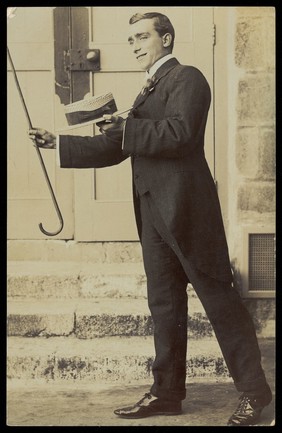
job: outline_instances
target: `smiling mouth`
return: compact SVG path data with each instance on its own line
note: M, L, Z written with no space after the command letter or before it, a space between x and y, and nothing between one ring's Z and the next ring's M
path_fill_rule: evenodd
M145 54L141 54L136 57L137 61L138 60L146 55L146 52Z

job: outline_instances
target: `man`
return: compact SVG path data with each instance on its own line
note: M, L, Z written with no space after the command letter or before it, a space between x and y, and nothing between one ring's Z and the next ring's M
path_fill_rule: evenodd
M126 121L116 116L104 115L105 122L100 125L102 135L93 137L59 136L59 151L61 167L70 168L102 167L117 164L130 155L132 160L135 215L142 248L148 288L148 302L154 324L154 338L156 355L152 369L154 381L150 391L137 403L125 408L115 410L115 414L125 418L139 418L154 415L173 415L181 413L181 402L186 396L185 382L186 372L187 326L187 283L191 282L206 311L214 330L229 370L238 391L242 393L239 406L229 420L228 425L251 425L256 423L263 408L271 402L272 395L261 366L261 358L253 323L233 285L228 252L217 192L204 155L204 135L211 97L209 85L200 71L194 67L181 65L172 55L174 39L174 29L168 18L160 13L135 14L130 20L130 35L128 39L134 55L149 79L149 86L139 94ZM41 147L56 148L56 136L43 129L36 129L29 132L31 138Z

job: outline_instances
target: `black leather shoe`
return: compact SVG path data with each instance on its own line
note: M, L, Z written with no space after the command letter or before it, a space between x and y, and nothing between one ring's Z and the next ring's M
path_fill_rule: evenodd
M142 399L138 402L135 405L119 409L114 410L115 414L123 418L133 419L136 418L143 418L155 415L177 415L182 413L181 401L169 401L158 398L147 392Z
M233 414L230 418L227 425L230 426L248 426L255 425L259 419L262 411L272 400L272 394L269 388L267 392L258 396L250 396L245 393L240 396L240 402L237 408Z

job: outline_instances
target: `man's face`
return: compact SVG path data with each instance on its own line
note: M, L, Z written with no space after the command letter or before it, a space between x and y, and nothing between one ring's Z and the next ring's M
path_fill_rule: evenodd
M167 49L163 45L163 39L154 28L154 19L143 19L131 25L130 26L130 34L128 40L133 50L133 52L142 69L144 70L148 70L152 67L154 63L162 57L167 54Z

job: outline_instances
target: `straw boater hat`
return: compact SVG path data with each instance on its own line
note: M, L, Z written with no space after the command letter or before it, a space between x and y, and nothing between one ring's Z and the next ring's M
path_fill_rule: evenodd
M108 114L114 114L118 115L130 110L125 110L121 112L117 112L117 108L114 97L111 92L104 94L87 98L64 106L64 110L68 125L65 129L72 129L104 121L103 115Z

